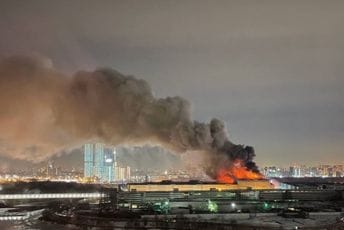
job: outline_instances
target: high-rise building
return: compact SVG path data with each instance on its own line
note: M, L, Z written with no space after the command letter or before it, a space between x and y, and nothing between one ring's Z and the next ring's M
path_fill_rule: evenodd
M94 176L95 176L101 181L108 181L102 176L104 175L105 167L104 145L100 143L96 143L95 145L94 143Z
M111 148L105 148L104 144L98 143L93 144L84 144L84 177L96 177L101 182L113 182L115 179L114 170L116 162L115 153Z
M45 176L50 177L56 177L57 175L57 168L55 166L53 161L48 161L46 172L48 174Z
M92 144L85 144L84 147L84 177L92 177L94 176L93 172L94 164L94 145Z
M115 180L114 170L115 162L116 162L115 155L115 150L113 150L109 148L105 148L104 151L103 161L101 164L103 165L102 170L100 175L101 175L100 177L105 179L107 181L111 182Z
M131 176L131 169L128 165L126 168L126 179L129 180L130 180Z
M115 169L116 175L115 180L118 182L126 182L130 181L130 177L131 177L130 171L131 171L129 166L125 167L116 166Z

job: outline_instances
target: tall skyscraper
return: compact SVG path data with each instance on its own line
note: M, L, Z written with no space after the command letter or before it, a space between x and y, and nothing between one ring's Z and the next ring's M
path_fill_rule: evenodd
M85 144L84 147L84 177L92 177L94 176L93 172L94 164L94 145L92 144Z
M104 155L103 160L104 160L101 164L103 165L102 170L100 175L101 175L100 177L105 179L105 180L110 182L115 180L114 170L115 164L114 166L115 160L114 151L111 151L113 150L109 148L105 148L104 151Z
M98 143L93 144L84 144L84 177L97 177L100 182L113 182L115 179L114 171L115 161L115 156L113 150L110 148L105 148L104 144Z
M101 181L106 181L107 178L103 178L104 173L105 169L104 167L105 167L104 145L100 143L96 143L95 145L94 143L94 176L96 176Z

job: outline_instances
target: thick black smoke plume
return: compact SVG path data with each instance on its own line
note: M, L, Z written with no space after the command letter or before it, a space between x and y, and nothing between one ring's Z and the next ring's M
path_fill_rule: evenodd
M101 141L110 145L125 144L143 144L152 143L159 144L178 153L190 150L201 151L207 153L206 171L213 179L220 168L229 167L235 160L240 159L249 170L257 171L257 167L253 161L254 151L252 147L232 144L228 139L223 122L214 118L209 124L191 120L189 102L179 97L154 98L150 87L146 81L122 74L112 69L99 69L92 72L81 71L72 76L68 76L55 70L49 60L44 60L27 57L11 57L0 62L0 152L12 157L33 160L41 160L59 152L64 149L78 146L89 141Z

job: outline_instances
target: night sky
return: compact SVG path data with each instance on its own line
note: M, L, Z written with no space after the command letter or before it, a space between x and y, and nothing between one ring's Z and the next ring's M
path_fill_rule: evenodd
M92 70L98 67L107 66L129 75L144 79L149 82L157 97L173 96L177 95L188 99L192 105L192 114L195 119L206 122L215 116L226 122L231 139L235 142L254 146L257 154L256 161L261 165L317 164L324 163L344 163L344 74L344 1L316 0L264 1L146 1L33 1L0 0L0 58L16 55L36 55L50 58L56 68L67 73L73 73L81 69Z

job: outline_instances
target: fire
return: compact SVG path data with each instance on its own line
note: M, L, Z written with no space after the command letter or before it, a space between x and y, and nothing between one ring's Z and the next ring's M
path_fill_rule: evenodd
M224 168L219 170L217 176L217 181L221 183L234 183L238 179L262 179L263 175L259 173L251 171L244 166L241 161L237 161L229 168Z

